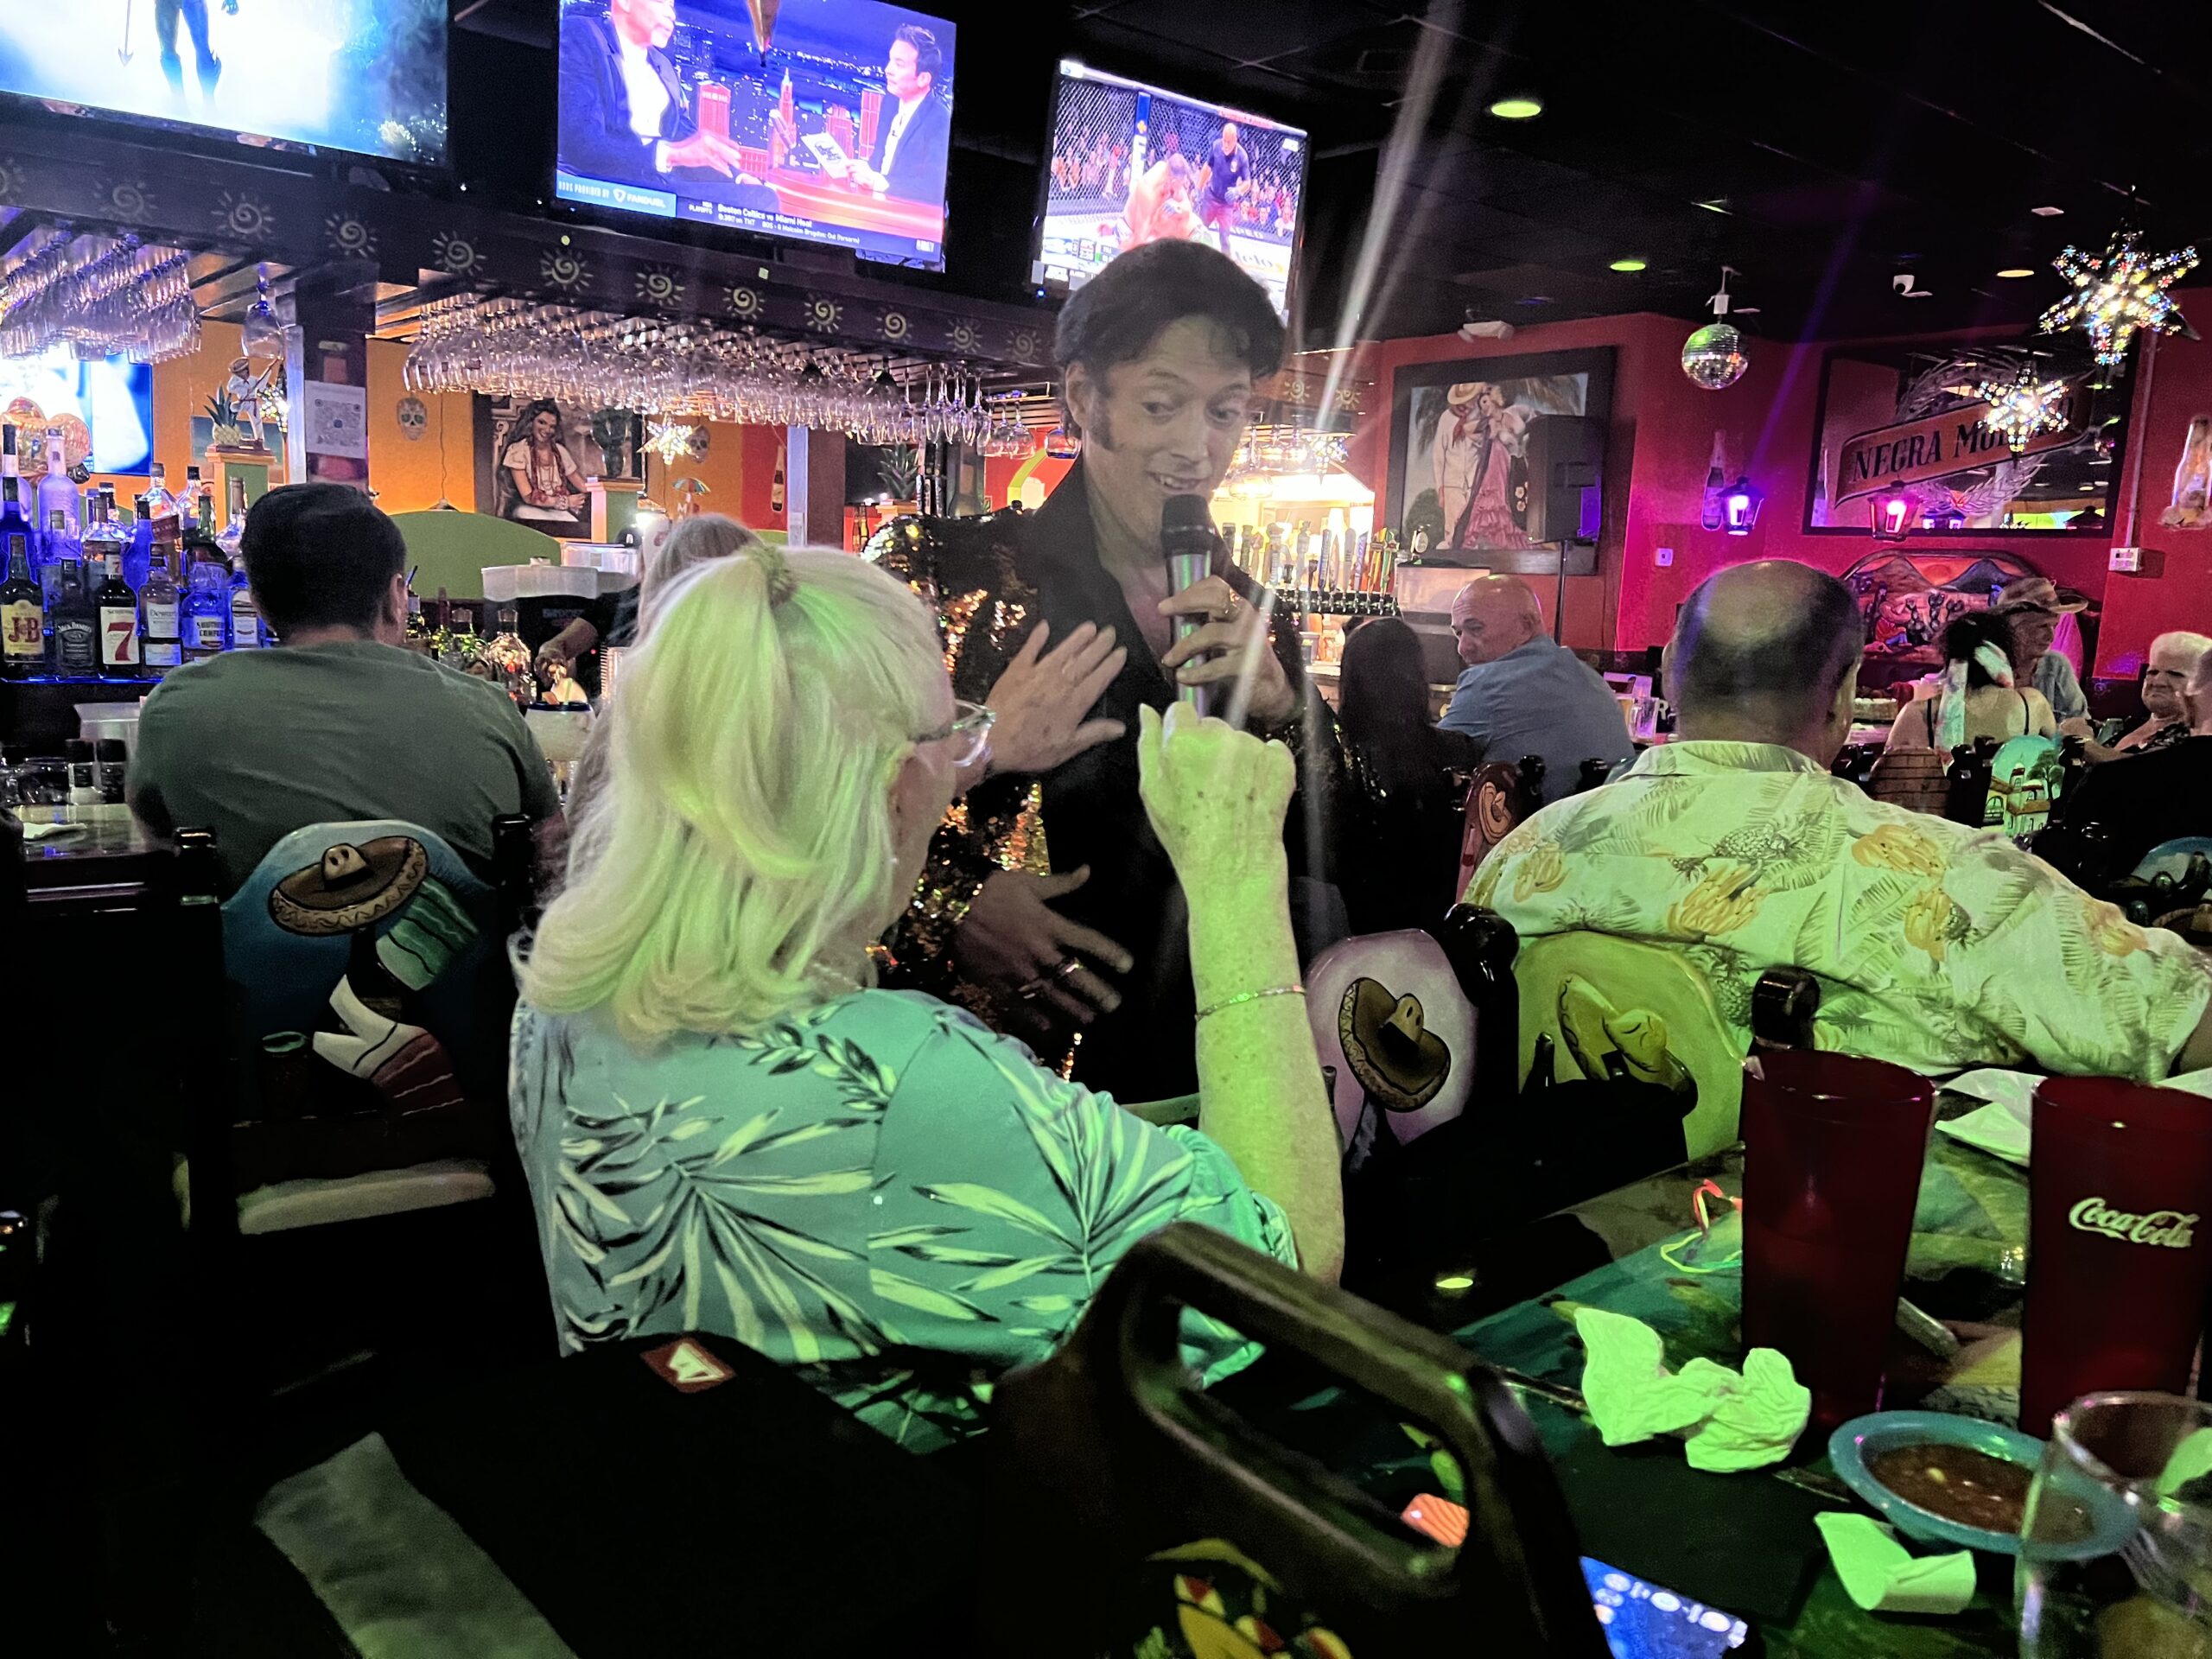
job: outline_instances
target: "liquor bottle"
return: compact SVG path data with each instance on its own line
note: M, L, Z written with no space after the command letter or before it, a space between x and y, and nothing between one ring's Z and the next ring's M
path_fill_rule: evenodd
M785 440L779 439L772 482L770 508L772 514L781 517L785 512L786 487L785 473L787 444Z
M422 655L435 658L435 653L432 642L430 627L425 617L421 598L410 586L408 592L404 634L406 649Z
M99 673L99 620L80 562L73 559L61 563L52 612L54 672L67 677L94 677Z
M67 560L80 559L84 556L82 546L71 524L69 514L63 508L54 507L41 513L41 545L44 563L54 567Z
M235 567L238 563L247 512L245 480L242 475L233 473L228 480L229 514L227 520L215 538L217 543Z
M476 632L474 609L464 603L456 607L459 620L448 628L440 659L447 666L460 671L476 675L482 674L481 641Z
M228 600L230 623L230 643L232 649L247 650L260 648L267 643L263 621L242 560L234 560L230 579Z
M99 629L100 672L106 677L124 679L137 678L141 671L137 596L123 580L120 546L111 547L91 566L105 573L92 596Z
M0 582L0 643L5 653L0 656L0 670L10 678L27 678L41 673L47 663L46 611L42 589L30 573L29 537L21 534L5 537L6 559L4 582Z
M195 527L200 526L200 499L202 486L200 467L195 464L188 466L184 487L176 500L181 533L188 539Z
M34 521L28 516L25 492L20 475L17 449L17 429L12 425L0 426L0 545L19 530L26 539L33 575L37 577L44 564Z
M168 551L159 548L150 556L148 575L139 592L141 620L140 654L149 677L155 677L181 663L180 601L178 589L169 573Z
M170 536L181 538L181 531L177 523L180 509L176 499L168 491L165 466L156 461L150 467L149 488L143 500L138 516L153 521L157 535L164 521L168 524Z
M44 438L45 470L38 484L36 493L37 521L41 524L51 524L51 514L58 509L66 514L73 536L82 533L76 486L70 476L60 429L48 427Z
M219 557L198 556L199 548L188 560L187 592L181 606L181 654L187 663L211 658L227 648L230 597L228 571Z
M1701 503L1700 524L1707 531L1722 529L1724 517L1724 499L1727 486L1723 431L1715 430Z
M526 709L536 700L537 691L532 654L519 637L518 628L518 612L513 606L502 606L496 613L497 632L482 647L481 656L493 680L502 686L518 707Z

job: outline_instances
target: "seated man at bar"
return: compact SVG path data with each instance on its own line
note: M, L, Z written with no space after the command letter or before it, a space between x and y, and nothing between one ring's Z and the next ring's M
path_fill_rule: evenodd
M1595 758L1617 766L1635 753L1619 704L1604 680L1568 650L1548 637L1537 597L1528 583L1516 575L1484 574L1466 583L1452 601L1452 621L1465 669L1439 726L1474 740L1479 760L1516 762L1533 753L1544 760L1543 798L1554 802L1575 791L1582 763Z
M933 1450L981 1427L976 1383L1054 1350L1120 1256L1152 1230L1193 1219L1332 1282L1344 1250L1337 1144L1292 945L1281 827L1295 772L1287 751L1182 708L1141 708L1136 780L1149 821L1189 894L1189 964L1197 983L1198 1128L1157 1128L933 996L876 988L877 940L909 903L960 774L986 752L992 711L956 700L931 613L888 572L835 551L758 549L689 571L657 609L612 708L607 779L578 821L570 886L550 905L520 974L510 1101L563 1348L695 1330L730 1336L788 1365L910 1449ZM1238 1370L1257 1350L1236 1333L1197 1318L1185 1321L1185 1354L1209 1377Z
M2182 735L2134 753L2125 763L2097 766L2059 804L2057 819L2034 838L2035 854L2075 879L2095 882L2125 877L2154 848L2170 840L2212 836L2212 649L2198 653L2186 682L2174 697L2183 716L2175 725ZM2152 679L2146 675L2145 702L2152 702Z
M493 819L518 812L540 823L558 818L559 798L539 747L505 690L404 649L406 549L398 529L361 491L337 483L308 483L273 490L251 510L239 550L260 612L284 643L275 651L226 652L172 671L146 701L126 788L134 813L157 836L188 828L213 828L226 890L236 887L283 836L315 823L379 818L404 820L435 833L482 874L491 872Z
M2135 927L1998 834L1882 804L1827 771L1851 725L1862 634L1851 593L1833 577L1788 561L1734 567L1702 583L1685 606L1665 668L1679 710L1678 741L1647 752L1617 785L1546 808L1498 845L1470 887L1469 902L1497 910L1525 938L1583 929L1677 950L1708 980L1724 1014L1745 1028L1751 987L1769 967L1798 966L1821 982L1818 1046L1932 1071L1982 1063L2149 1081L2212 1063L2212 968L2177 936Z

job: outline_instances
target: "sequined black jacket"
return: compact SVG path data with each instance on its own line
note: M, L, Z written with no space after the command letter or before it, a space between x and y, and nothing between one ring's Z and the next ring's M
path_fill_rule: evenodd
M1084 1083L1131 1102L1185 1094L1196 1090L1186 910L1170 862L1150 828L1138 795L1138 706L1166 709L1176 690L1133 620L1119 584L1100 564L1080 465L1035 514L1006 512L966 519L901 518L874 537L865 555L914 587L937 609L956 696L982 702L1039 619L1058 642L1085 620L1115 628L1129 658L1092 713L1123 721L1127 732L1038 778L990 776L956 804L935 837L926 874L889 944L896 963L885 982L957 1000L1000 1027L1005 1013L985 988L963 982L950 956L951 939L983 880L1001 868L1064 872L1089 865L1090 880L1056 907L1124 945L1136 960L1120 1009L1084 1033L1073 1070ZM1326 852L1343 766L1332 716L1305 675L1294 618L1278 612L1274 623L1274 646L1300 701L1298 716L1260 734L1285 741L1300 760L1300 791L1288 811L1285 842L1300 893L1327 880ZM1261 602L1262 589L1222 555L1215 569L1248 601Z

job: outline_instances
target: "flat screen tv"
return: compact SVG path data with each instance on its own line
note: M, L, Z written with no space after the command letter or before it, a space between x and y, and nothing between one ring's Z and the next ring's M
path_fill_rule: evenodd
M123 475L147 474L153 457L151 368L118 358L81 360L65 346L57 346L37 357L0 359L0 421L19 427L24 454L42 454L47 427L59 424L73 435L78 423L89 435L90 449L84 461L92 472Z
M874 261L942 270L945 194L955 73L955 27L945 20L875 0L563 0L561 15L556 196L571 203L852 249Z
M448 0L62 0L59 4L18 4L0 10L0 91L73 112L235 137L250 143L309 150L337 150L419 165L442 165L447 157Z
M1216 245L1262 284L1287 317L1300 231L1308 147L1306 131L1101 72L1071 60L1059 64L1052 149L1034 281L1072 291L1121 252L1149 241L1185 237Z

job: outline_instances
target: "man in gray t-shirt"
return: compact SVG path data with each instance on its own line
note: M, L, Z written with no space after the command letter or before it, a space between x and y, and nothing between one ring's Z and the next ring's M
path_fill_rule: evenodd
M1634 756L1634 747L1618 702L1604 681L1570 652L1544 635L1541 611L1533 589L1516 575L1484 574L1466 583L1454 601L1452 615L1461 659L1467 664L1439 726L1474 739L1484 760L1516 763L1533 753L1545 760L1542 797L1547 804L1575 791L1583 762L1596 759L1614 766Z
M396 525L362 493L340 484L307 484L272 491L249 513L241 552L258 607L283 644L274 650L232 652L173 671L146 702L128 782L134 813L156 835L191 827L213 829L226 891L235 888L283 836L311 823L370 818L397 818L435 832L481 872L490 872L492 819L517 812L539 822L558 815L558 797L540 749L505 691L404 650L404 546Z

